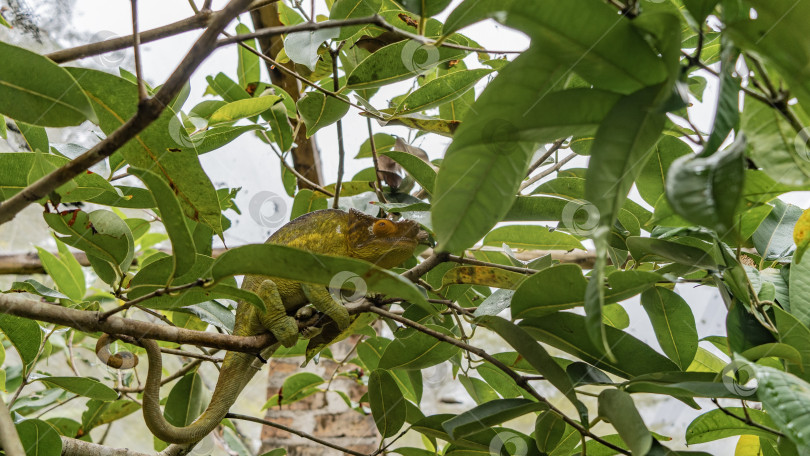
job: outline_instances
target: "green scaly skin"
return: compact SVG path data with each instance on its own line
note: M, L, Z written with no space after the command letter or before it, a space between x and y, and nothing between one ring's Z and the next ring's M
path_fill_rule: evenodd
M397 266L411 256L418 243L427 237L415 222L406 220L395 222L385 221L353 210L349 212L330 209L317 211L301 216L281 228L265 242L286 245L322 254L346 256L366 260L385 268ZM255 292L263 299L268 310L264 313L244 302L238 303L233 335L248 336L272 332L280 342L263 350L262 357L268 359L280 345L293 346L298 340L298 326L293 314L308 303L331 318L343 329L351 322L348 311L329 294L326 287L307 284L290 280L253 275L246 275L241 288ZM162 367L162 360L158 345L154 340L142 339L142 343L147 352L149 366L143 400L143 411L145 422L152 433L162 441L179 444L197 442L213 430L225 416L245 386L261 367L262 363L255 354L230 352L225 356L216 387L208 407L196 421L186 427L176 427L166 421L159 405L159 395ZM384 229L377 230L381 224L391 223Z

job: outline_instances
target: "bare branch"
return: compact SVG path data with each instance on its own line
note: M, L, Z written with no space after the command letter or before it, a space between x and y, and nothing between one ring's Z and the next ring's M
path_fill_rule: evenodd
M0 441L7 456L25 456L26 454L18 435L14 422L10 416L8 408L0 396Z

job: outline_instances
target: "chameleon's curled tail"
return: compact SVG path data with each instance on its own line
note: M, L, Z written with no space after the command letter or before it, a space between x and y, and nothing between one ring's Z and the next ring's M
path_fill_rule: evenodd
M154 435L165 442L181 444L199 441L216 428L233 404L244 387L258 370L254 365L256 357L247 353L229 352L224 359L216 386L208 407L197 420L185 427L174 426L165 419L160 408L160 389L162 369L162 359L158 344L152 339L141 339L140 342L146 351L149 364L148 371L143 397L143 414L146 425ZM99 340L96 351L100 358L109 365L116 367L117 359L121 354L110 355L108 348L110 338L105 334ZM124 362L122 366L131 367L137 364L137 356L133 365Z

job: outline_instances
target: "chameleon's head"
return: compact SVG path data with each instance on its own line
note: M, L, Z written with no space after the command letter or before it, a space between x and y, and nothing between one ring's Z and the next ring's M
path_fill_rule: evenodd
M351 208L349 215L348 246L350 256L372 262L382 267L387 268L398 266L410 257L419 243L424 243L427 239L427 233L419 227L418 223L411 220L392 221L367 215Z

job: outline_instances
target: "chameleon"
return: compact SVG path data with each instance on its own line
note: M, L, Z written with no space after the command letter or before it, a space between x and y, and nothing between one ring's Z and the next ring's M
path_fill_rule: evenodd
M182 444L200 441L220 423L243 389L269 356L281 345L288 347L295 345L299 336L298 323L293 314L308 304L331 318L342 331L352 322L349 313L330 293L327 287L285 279L249 274L243 279L242 288L258 294L267 307L265 312L246 302L238 302L233 335L248 336L271 332L279 342L264 349L260 355L238 352L228 352L223 361L217 383L208 407L197 420L185 427L176 427L165 419L159 405L159 393L162 369L162 361L158 344L152 339L141 339L140 343L145 348L149 366L143 394L143 414L146 425L154 435L165 442ZM412 256L417 245L427 240L427 233L413 220L392 220L374 217L353 209L348 212L335 209L325 209L302 215L280 228L267 239L266 243L290 246L317 253L350 257L365 260L384 268L391 268L399 265ZM110 336L103 334L97 343L96 352L105 363L116 368L134 367L138 358L128 352L109 354Z

